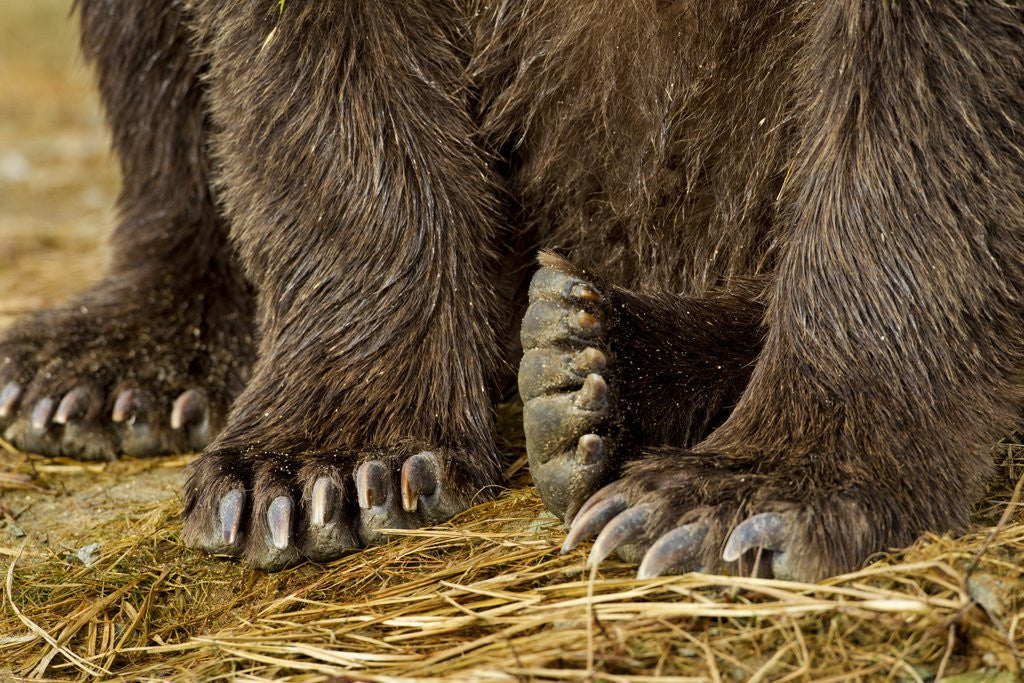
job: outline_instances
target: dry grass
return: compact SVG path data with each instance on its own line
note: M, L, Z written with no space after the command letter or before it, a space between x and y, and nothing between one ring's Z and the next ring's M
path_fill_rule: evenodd
M634 581L631 568L609 564L594 576L584 571L582 550L561 558L556 551L562 533L519 471L512 490L441 527L397 534L393 543L354 554L326 566L305 565L280 574L265 574L185 550L180 544L177 500L131 510L101 528L83 529L81 539L100 542L100 556L91 567L61 550L26 556L19 547L1 548L6 584L0 627L0 672L35 678L121 678L127 680L299 680L494 679L629 681L661 676L666 680L927 680L972 671L961 680L1018 681L1024 641L1022 630L1024 525L1008 482L1020 475L1018 447L1005 447L1000 478L973 534L957 539L928 536L904 552L884 557L861 571L816 585L698 574L648 581ZM11 455L0 483L49 489L76 464ZM132 470L140 460L97 467Z

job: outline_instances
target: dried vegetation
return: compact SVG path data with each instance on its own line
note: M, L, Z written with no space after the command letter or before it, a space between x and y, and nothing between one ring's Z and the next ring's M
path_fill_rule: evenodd
M180 544L177 499L129 510L101 527L80 530L79 541L100 544L90 566L68 548L1 547L5 584L0 626L0 671L31 678L122 678L128 680L208 680L224 676L246 680L377 680L418 679L481 680L709 680L923 680L967 674L962 680L1018 681L1024 639L1020 622L1024 605L1024 519L1017 511L1024 451L1008 445L1001 449L1000 482L978 514L978 529L961 538L927 536L904 552L883 557L863 570L816 585L699 574L636 582L629 567L609 564L594 575L583 569L583 552L558 556L561 531L555 519L544 513L521 468L513 477L514 486L496 501L476 507L441 528L398 532L394 541L323 566L306 565L278 574L265 574L185 550ZM79 465L7 453L0 481L7 487L37 487L39 495L61 495L58 481ZM85 476L127 475L151 461L125 461Z

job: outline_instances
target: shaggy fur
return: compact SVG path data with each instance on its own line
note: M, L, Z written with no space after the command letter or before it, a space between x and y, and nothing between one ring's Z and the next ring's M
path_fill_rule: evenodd
M1020 281L1024 211L1021 189L1024 51L1022 9L1002 2L868 4L845 2L799 4L785 30L792 60L776 61L770 46L764 60L791 68L785 115L765 122L792 130L787 159L777 168L786 175L766 215L772 215L773 275L764 319L765 341L749 383L727 422L691 450L660 449L627 468L621 480L602 492L594 501L620 496L647 515L642 532L621 549L627 557L636 557L664 532L693 522L706 534L687 568L719 569L729 529L751 513L781 512L786 531L772 542L787 576L815 578L856 566L871 552L908 542L923 530L963 529L990 467L988 453L993 443L1012 428L1021 409ZM692 141L714 135L723 118L707 110L702 120L682 138ZM755 119L773 108L755 98L734 100L733 110ZM780 179L751 167L752 175L731 176L735 188L756 177ZM752 229L734 225L712 234L743 237ZM739 50L763 50L758 42ZM720 197L726 211L732 194Z
M200 448L223 425L231 399L244 385L253 356L253 296L228 242L225 225L215 209L210 189L210 163L205 149L208 130L198 76L202 68L181 30L183 18L179 4L93 1L80 2L84 54L96 63L101 94L124 179L119 201L120 221L112 235L110 273L98 284L61 307L22 320L0 338L0 426L9 440L28 451L90 459L108 459L119 453L144 455ZM174 399L190 390L197 392L196 411L175 430L168 425ZM117 400L123 395L121 420L110 420ZM63 403L66 422L62 426L51 421Z
M112 276L78 303L27 321L2 341L10 436L21 445L53 453L100 453L111 444L91 434L121 433L105 418L120 387L136 382L162 410L184 388L205 388L214 416L237 390L247 361L249 295L226 243L229 238L256 297L256 362L220 433L196 464L186 489L185 534L187 542L274 569L307 557L322 560L381 537L379 528L436 522L491 494L500 481L491 406L511 385L516 320L527 307L526 278L538 248L557 250L535 282L523 337L528 353L521 370L529 454L538 484L557 513L572 515L601 483L620 477L595 498L642 510L644 522L619 552L635 558L680 524L696 524L704 534L688 568L720 569L731 529L752 513L777 512L785 527L766 543L777 574L811 579L855 566L872 552L908 542L921 532L962 529L989 471L989 446L1013 427L1023 405L1021 323L1024 19L1020 6L1000 0L881 3L723 0L473 0L372 2L232 0L174 1L82 0L83 44L95 63L126 180ZM61 394L91 379L92 408L67 424L31 430L39 399ZM181 449L183 437L164 427L152 450ZM313 499L331 501L326 517L314 520Z

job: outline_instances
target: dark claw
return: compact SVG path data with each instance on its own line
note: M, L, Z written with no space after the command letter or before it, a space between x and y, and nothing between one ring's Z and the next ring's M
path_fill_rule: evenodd
M191 389L178 396L173 405L170 417L170 427L175 431L186 429L188 438L189 447L198 451L204 449L209 443L213 435L210 420L209 401L204 391L196 389Z
M637 573L637 579L654 578L673 571L686 571L692 569L699 558L700 549L708 530L708 525L701 523L691 523L672 530L660 537L648 550L644 556Z
M53 422L57 424L63 425L80 417L86 414L89 405L90 393L88 389L84 387L76 387L67 393L60 403L53 417Z
M311 493L310 520L311 524L317 526L325 526L327 519L329 510L335 494L333 482L327 477L319 477L314 483Z
M403 508L407 513L416 511L420 496L428 497L434 495L437 489L437 462L436 457L432 452L426 451L412 456L404 462L401 472L401 495Z
M18 383L12 382L8 382L4 387L0 395L0 418L6 418L11 416L23 392L23 388Z
M308 526L305 533L301 537L301 547L296 547L294 551L315 562L324 562L332 560L351 550L361 546L353 520L347 518L347 492L344 484L326 473L317 474L308 491L309 506L308 515Z
M369 461L364 463L358 468L355 477L358 504L363 509L368 509L386 503L387 489L387 472L381 463L377 461Z
M245 495L243 491L235 489L225 494L220 501L219 512L222 536L221 540L225 546L231 546L235 544L240 526Z
M577 547L581 542L594 536L627 507L626 498L620 495L616 495L588 508L582 508L575 518L568 534L561 548L561 553L565 554Z
M787 522L782 513L768 512L754 515L745 520L736 527L728 539L722 555L723 560L727 562L734 562L740 559L747 551L758 547L773 551L784 551Z
M605 499L611 490L612 484L600 489L586 499L577 511L573 514L571 523L569 523L569 527L573 525L590 509Z
M160 449L158 437L148 422L148 413L151 403L149 396L145 391L133 388L124 390L118 395L111 412L111 420L116 424L124 425L125 429L121 444L125 453L139 456L156 454Z
M170 418L170 425L172 429L177 430L181 429L188 425L200 425L208 420L208 410L209 404L204 392L196 389L191 389L178 396L173 405Z
M288 496L277 496L270 504L267 510L267 521L273 545L277 550L283 550L288 547L290 533L293 502Z
M53 398L46 397L39 400L36 404L32 412L31 419L31 428L36 432L40 433L45 431L49 423L55 407Z
M602 299L600 292L594 287L587 283L579 283L572 285L569 296L589 303L595 304L599 303Z
M558 268L542 267L533 275L529 288L529 296L531 300L560 295L571 286L571 277Z
M116 423L122 423L142 411L145 407L145 399L141 392L134 389L127 389L119 394L114 404L111 415L112 421Z
M589 411L598 411L604 408L607 403L608 387L604 379L599 375L595 373L590 373L586 378L581 388L578 392L575 401L578 408Z
M600 564L610 554L621 546L637 539L650 518L650 512L645 506L638 506L629 509L616 516L600 533L591 551L587 561L587 566L592 568Z
M564 352L556 348L546 347L526 351L520 363L519 376L520 395L524 401L554 393L559 393L579 389L581 379L592 373L599 373L607 369L607 356L597 349L589 347L575 354Z
M582 334L588 337L595 337L601 334L602 328L600 321L592 314L586 311L579 311L575 317L575 321L578 328Z

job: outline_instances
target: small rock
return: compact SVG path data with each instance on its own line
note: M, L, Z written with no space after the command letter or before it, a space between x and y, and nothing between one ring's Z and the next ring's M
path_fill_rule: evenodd
M969 595L980 605L989 612L997 616L1003 616L1006 612L1006 600L1014 586L1013 581L983 573L970 576L967 580L967 587Z
M100 555L99 551L100 545L99 543L92 543L81 548L75 553L74 557L76 558L86 566L91 566L98 560Z

